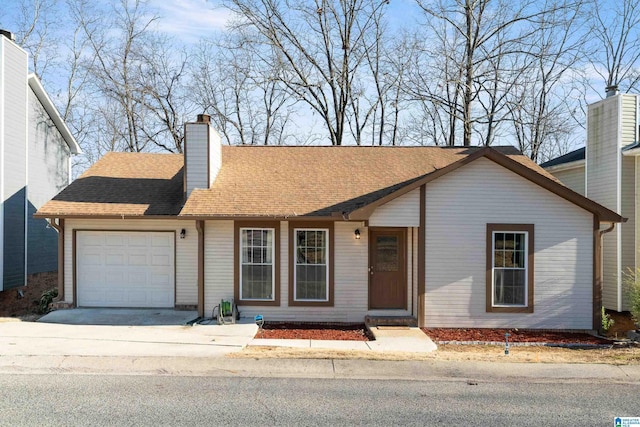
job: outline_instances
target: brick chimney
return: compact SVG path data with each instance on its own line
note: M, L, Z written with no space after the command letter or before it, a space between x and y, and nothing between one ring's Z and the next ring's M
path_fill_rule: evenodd
M210 188L216 178L221 166L221 140L219 134L211 127L210 120L210 116L205 114L199 114L195 122L185 123L184 170L184 184L185 198L189 197L192 191L197 188L202 189Z

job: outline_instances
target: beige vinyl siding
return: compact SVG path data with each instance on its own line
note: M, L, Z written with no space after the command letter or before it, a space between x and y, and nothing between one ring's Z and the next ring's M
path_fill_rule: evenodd
M585 195L585 169L584 164L580 166L564 170L552 171L553 175L559 179L563 184L581 195Z
M202 124L188 123L186 126L186 181L187 197L194 188L199 188L204 189L209 187L208 179L208 137L208 124Z
M640 225L640 156L635 156L635 184L636 188L634 200L635 200L635 223ZM635 262L635 267L636 269L640 268L640 227L636 226L635 229Z
M205 238L204 295L205 317L211 317L214 306L218 305L222 299L230 300L234 295L234 222L229 220L223 221L205 221Z
M589 106L588 111L588 128L586 165L587 175L587 196L597 202L614 211L620 212L621 204L619 191L620 181L621 146L620 137L621 128L620 119L621 97L610 97ZM620 227L616 227L615 231L605 234L603 241L603 304L606 308L618 310L619 286L621 265L620 258Z
M619 224L615 228L620 228L621 244L621 253L622 271L635 268L636 250L637 246L636 241L636 186L635 165L636 161L635 157L629 157L623 156L622 161L622 178L621 182L622 200L622 216L628 218L627 223ZM623 291L622 299L623 301L622 310L627 310L630 308L625 300Z
M138 231L174 231L176 235L176 256L175 260L176 276L176 286L175 305L197 305L197 244L198 238L194 221L168 220L149 220L143 219L135 220L99 219L66 219L65 224L65 302L71 302L73 289L73 251L71 243L74 229L88 230L121 231L127 230ZM180 232L184 228L186 232L186 239L179 239Z
M415 227L408 230L410 238L408 239L412 249L411 268L408 270L409 272L410 281L409 286L411 298L411 304L410 304L412 316L417 318L418 310L418 227Z
M288 222L284 221L280 223L281 241L280 273L281 287L280 307L263 306L265 307L240 306L240 311L243 318L251 318L257 314L262 314L267 321L345 322L363 322L368 309L368 229L359 223L345 222L336 222L334 228L334 257L335 261L334 266L334 307L288 306L289 267L288 228ZM356 228L361 229L361 239L356 240L353 233Z
M369 226L374 227L419 227L419 188L408 193L396 198L385 204L378 207L369 218Z
M498 327L592 329L592 215L561 198L486 159L481 158L428 184L426 188L426 251L425 281L426 287L426 312L425 321L427 327ZM486 223L513 223L534 224L535 230L534 313L486 313L485 292Z
M621 94L622 102L621 133L621 147L625 147L638 141L637 131L638 133L638 124L637 120L638 114L637 107L638 109L638 95L632 94Z

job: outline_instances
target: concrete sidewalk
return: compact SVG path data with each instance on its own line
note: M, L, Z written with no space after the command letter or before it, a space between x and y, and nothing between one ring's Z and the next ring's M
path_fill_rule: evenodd
M107 357L85 356L0 356L0 374L62 374L143 375L166 375L222 377L273 378L371 379L417 381L465 381L470 383L481 382L543 382L556 383L560 382L617 383L640 384L640 365L616 366L611 365L507 363L464 361L391 361L320 359L263 359L212 357Z
M382 332L377 344L345 341L320 342L309 340L262 340L253 338L257 331L256 324L176 326L129 326L73 325L0 321L0 373L15 373L54 374L59 373L92 374L229 376L260 377L363 378L413 380L534 381L590 381L640 383L640 365L623 366L576 364L550 364L494 362L408 361L388 361L323 359L318 360L227 358L227 354L241 351L246 345L295 345L313 348L346 349L376 351L400 351L404 348L416 349L418 345L426 345L421 336L398 336L398 331Z
M248 345L253 346L284 347L319 349L346 350L352 350L386 352L427 353L435 350L438 348L429 337L418 328L399 327L395 328L377 328L373 327L371 331L375 337L375 341L351 341L329 340L289 339L263 339L258 337L252 340Z

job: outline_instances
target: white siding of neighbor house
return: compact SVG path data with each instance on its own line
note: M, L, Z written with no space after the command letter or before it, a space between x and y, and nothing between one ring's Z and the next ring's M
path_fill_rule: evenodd
M28 195L28 269L27 274L57 270L57 232L52 228L47 226L46 220L33 218L35 211L66 187L69 183L70 169L70 149L51 118L30 86L29 91L29 110L30 118L29 122Z
M638 102L639 96L635 94L621 94L622 101L621 128L621 148L638 142L637 131L638 133Z
M635 203L635 213L636 211L635 222L636 224L640 224L640 156L635 156L635 180L636 196L634 197ZM635 228L635 267L636 269L640 268L640 225Z
M3 259L0 268L2 275L0 282L0 290L25 285L25 225L26 218L25 207L27 168L27 86L28 58L27 53L4 36L0 36L0 144L1 156L0 200L2 204L2 212L0 222L0 241L3 249L0 255Z
M127 230L138 231L174 231L176 236L175 259L176 290L175 305L197 305L197 245L198 237L194 221L168 220L149 220L145 219L133 220L103 219L66 219L65 224L65 252L64 290L66 302L71 302L73 298L73 251L71 242L73 241L73 230L86 230L123 231ZM179 237L182 228L187 232L184 240Z
M587 129L586 167L587 173L587 197L616 212L621 212L621 150L621 121L622 95L604 99L588 106ZM621 267L621 227L617 227L614 231L604 235L603 242L603 304L606 308L619 310L620 295L619 290Z
M414 190L397 198L385 204L378 207L369 219L369 226L374 227L419 227L419 189Z
M481 158L426 185L426 264L425 268L426 310L425 323L427 327L495 327L592 329L592 231L593 215L586 211L486 159ZM485 303L486 281L486 223L514 223L535 224L534 313L487 313Z
M621 224L617 224L615 228L620 228L622 259L622 271L633 270L636 266L636 252L637 248L636 239L636 197L636 173L635 169L636 157L622 157L622 178L621 182L622 198L622 209L621 216L628 218L628 222ZM624 294L624 290L622 290L622 310L628 310L629 307Z
M564 185L568 187L574 191L582 195L585 195L585 169L584 165L572 168L563 170L553 171L552 174L561 181Z

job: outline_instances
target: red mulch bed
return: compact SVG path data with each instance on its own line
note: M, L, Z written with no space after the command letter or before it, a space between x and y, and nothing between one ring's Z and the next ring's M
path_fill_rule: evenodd
M364 324L340 324L284 323L265 323L262 332L258 332L255 338L274 339L302 339L325 340L341 340L364 341L369 341L373 339L370 335Z
M468 342L505 342L505 333L509 332L509 343L538 343L602 345L611 344L612 341L593 336L586 333L578 333L547 331L504 329L485 329L481 328L467 329L431 328L421 328L432 340L439 342L449 341Z
M612 341L597 337L584 333L506 329L492 329L472 328L462 329L440 328L423 328L422 330L432 339L437 342L451 341L466 342L505 342L505 332L510 332L509 343L539 343L562 344L595 345L610 345ZM332 324L281 322L271 322L264 325L262 333L258 332L255 338L274 339L300 339L369 341L374 339L363 324Z

